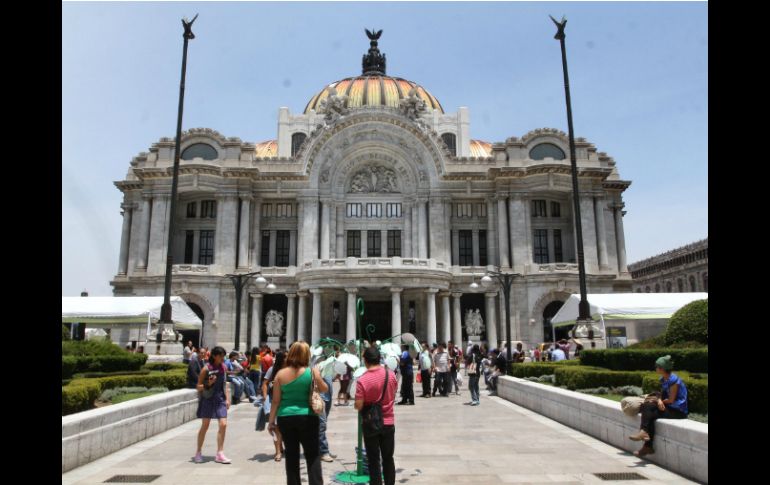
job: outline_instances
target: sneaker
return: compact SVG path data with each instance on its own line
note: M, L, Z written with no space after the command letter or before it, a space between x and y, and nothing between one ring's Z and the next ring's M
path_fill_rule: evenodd
M226 464L230 464L231 460L228 458L222 453L217 453L215 460L216 463Z
M472 402L470 405L473 406L477 406L481 403L477 401Z
M332 462L335 460L328 454L324 454L326 455L321 456L321 460L325 462Z
M196 453L194 457L194 462L197 463L202 463L203 461L202 454L200 453Z
M650 441L650 438L648 433L644 430L640 430L637 434L629 436L629 439L635 441Z

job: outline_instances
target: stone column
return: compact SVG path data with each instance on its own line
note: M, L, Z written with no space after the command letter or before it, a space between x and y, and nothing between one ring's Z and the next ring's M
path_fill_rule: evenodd
M426 290L427 319L427 339L430 345L435 342L437 342L436 337L436 307L435 296L438 291L436 288L430 288Z
M595 217L597 229L598 250L598 254L600 269L608 269L609 265L607 247L607 237L605 223L605 201L603 197L597 197L595 201Z
M252 307L252 326L250 348L258 347L261 341L261 330L263 322L263 294L259 293L252 293L250 295L253 300Z
M215 254L214 263L219 266L222 272L231 272L235 270L235 253L237 205L238 199L235 195L224 195L217 198L217 228L215 236Z
M418 221L419 241L419 253L418 257L422 259L427 259L428 255L427 226L428 223L427 218L427 201L420 200L418 203L418 215L419 223Z
M499 255L497 249L498 245L497 234L495 223L496 217L496 206L493 199L487 199L487 261L489 265L499 265Z
M313 296L312 321L311 324L311 340L310 344L312 345L318 342L321 337L321 298L322 294L320 289L314 289L310 290Z
M318 259L318 242L319 238L318 229L318 198L308 198L303 200L303 206L302 237L301 239L303 247L302 255L304 260L303 262Z
M626 257L625 241L624 234L623 221L624 211L622 210L623 204L615 206L614 212L616 239L618 260L619 272L624 273L628 272ZM698 282L699 288L702 284L702 279Z
M598 268L598 261L596 229L594 214L594 203L593 196L580 196L580 205L582 228L583 243L585 267L587 273L597 272Z
M449 236L446 220L446 213L445 209L446 205L445 199L435 197L430 200L429 207L430 216L429 227L430 233L429 238L430 240L429 249L430 258L449 263L451 262L448 251L449 245Z
M255 198L253 201L254 210L253 208L253 218L250 225L251 231L251 242L250 261L250 265L252 268L260 265L261 243L261 233L260 229L261 223L261 200Z
M449 302L450 292L440 292L439 296L441 300L442 308L441 323L442 321L441 332L441 340L445 342L451 339L451 321L450 300ZM434 342L430 342L431 344Z
M394 336L402 333L401 318L401 294L403 290L402 288L391 288L392 311L391 320L392 328L391 332ZM393 338L392 342L401 345L401 336Z
M452 230L452 265L460 266L459 255L459 230Z
M297 230L290 230L290 237L289 260L289 265L297 266L297 250L296 252L297 244Z
M277 236L277 230L270 230L269 255L269 266L274 267L276 266L276 258Z
M473 266L479 266L480 264L479 236L479 229L472 229L472 250Z
M149 246L149 231L151 220L151 197L143 195L141 213L141 220L137 260L137 269L146 269L147 267Z
M249 246L249 237L250 233L249 229L250 215L250 197L241 197L241 210L239 234L239 248L238 253L239 255L238 268L249 268L249 256L248 252Z
M295 312L296 294L292 293L286 293L287 300L286 327L285 333L286 339L286 349L296 340L295 331Z
M361 258L368 258L368 230L361 230L360 247L360 252Z
M331 235L330 228L331 223L330 204L330 200L325 200L322 202L321 241L321 252L320 259L330 259L330 239Z
M403 257L407 258L411 258L413 256L412 249L412 225L411 206L405 202L403 205L403 210L402 214L404 222L404 232Z
M453 301L453 319L452 339L454 343L462 348L462 332L461 309L461 299L462 293L452 293Z
M306 311L308 291L297 291L298 298L298 327L296 340L307 341L306 336L306 330L307 322Z
M336 257L341 259L346 257L345 248L345 239L344 241L345 233L344 226L345 208L345 204L339 203L336 208L336 216L337 220L336 225Z
M530 224L528 219L529 215L528 207L529 201L522 198L519 194L511 196L509 200L509 215L511 239L511 252L513 256L512 267L515 272L522 273L525 271L525 265L533 263L529 255L529 241L528 232Z
M419 226L419 203L413 203L411 206L412 234L412 258L419 258L419 239L420 235Z
M357 288L345 288L347 295L347 309L346 332L346 337L347 341L356 340L356 312Z
M168 237L168 219L169 205L168 203L170 198L168 194L157 195L153 198L152 217L150 225L150 232L148 258L148 273L158 275L165 274L166 248Z
M304 217L304 204L298 201L297 206L297 263L296 266L301 267L304 261L304 237L303 233Z
M497 333L495 296L496 297L498 293L486 293L486 330L489 349L497 347L499 341Z
M505 198L500 196L497 200L498 226L499 256L500 266L503 268L510 268L509 244L508 227L508 222Z
M381 252L379 256L384 258L387 257L388 244L387 237L388 231L386 230L381 230L380 236L381 240Z
M133 211L128 204L123 204L123 220L119 259L119 265L118 274L127 275L128 265L128 260L130 244L132 216Z

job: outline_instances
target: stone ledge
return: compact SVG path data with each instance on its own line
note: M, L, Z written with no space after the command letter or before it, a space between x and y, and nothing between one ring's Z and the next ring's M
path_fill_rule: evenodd
M159 394L62 417L62 473L90 462L145 439L195 419L198 400L196 391L191 389L182 389Z
M640 418L627 416L622 412L618 403L602 398L535 383L526 380L506 376L498 378L498 396L526 408L629 452L633 452L640 447L640 443L629 440L628 436L638 431ZM708 483L708 425L690 420L658 420L656 424L656 434L654 442L656 453L648 456L649 461L674 472L703 483Z

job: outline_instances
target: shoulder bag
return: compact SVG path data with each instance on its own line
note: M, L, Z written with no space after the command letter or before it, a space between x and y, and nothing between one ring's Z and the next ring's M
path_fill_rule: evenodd
M380 434L384 428L384 421L381 403L384 397L387 388L389 377L388 373L389 369L385 366L385 379L381 395L378 401L368 406L366 406L361 410L362 426L363 435L368 437Z
M315 414L320 416L325 413L325 404L318 391L317 392L317 387L313 373L311 368L311 383L309 397L309 404L310 408Z

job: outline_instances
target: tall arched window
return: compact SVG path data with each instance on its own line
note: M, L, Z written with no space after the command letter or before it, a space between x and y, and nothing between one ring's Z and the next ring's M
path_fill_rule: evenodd
M703 273L702 280L703 278L703 291L708 292L708 273Z
M556 145L549 143L541 143L530 150L529 158L533 160L542 160L546 158L552 158L556 160L562 160L566 158L564 151Z
M658 293L660 292L660 284L656 284L655 287L655 292Z
M697 290L696 285L696 281L694 276L690 275L689 277L690 289L691 292L696 292Z
M454 156L456 156L456 136L451 133L445 133L441 135L442 139L447 146L450 152Z
M651 291L651 290L649 286L646 286L645 288L645 292L648 293L652 292Z
M677 282L678 292L684 292L684 283L682 279L680 278L678 278Z
M301 146L307 137L304 133L299 132L292 135L291 156L295 156Z
M671 293L672 291L672 284L669 280L667 283L666 281L666 291L667 293Z
M201 158L205 160L215 160L218 158L218 154L215 148L210 145L203 143L196 143L188 147L182 152L181 159L186 160L191 160L195 158Z

